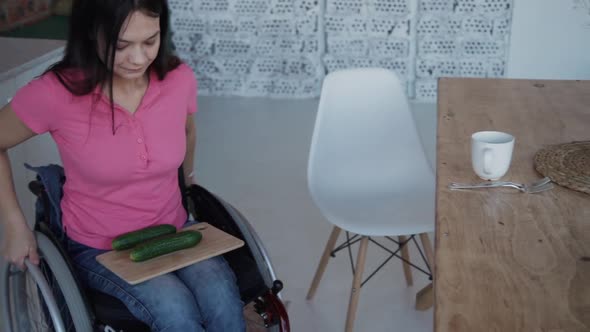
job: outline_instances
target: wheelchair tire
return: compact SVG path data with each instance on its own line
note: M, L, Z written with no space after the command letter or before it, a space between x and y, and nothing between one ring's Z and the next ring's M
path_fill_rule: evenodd
M58 249L48 237L41 232L35 231L40 259L39 268L53 291L66 331L89 332L93 331L93 323L89 312L80 291L66 262ZM28 271L11 271L11 264L6 264L4 280L5 298L2 306L5 319L7 332L36 331L52 331L53 323L48 313L47 307L39 289Z

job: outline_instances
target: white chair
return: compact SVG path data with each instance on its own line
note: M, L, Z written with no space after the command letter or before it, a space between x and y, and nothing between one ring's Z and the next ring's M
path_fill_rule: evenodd
M429 270L433 271L433 251L427 233L434 231L435 181L433 171L426 158L402 85L395 72L378 68L365 68L344 70L331 73L324 80L312 139L308 165L308 187L313 200L327 220L334 225L306 298L311 299L315 293L328 261L333 252L357 242L351 239L334 251L335 244L342 229L360 236L360 242L347 316L346 331L352 331L358 301L368 242L377 236L397 236L399 245L394 255L401 250L407 284L412 285L411 269L406 244L412 239L418 245L413 236L419 235L424 249Z

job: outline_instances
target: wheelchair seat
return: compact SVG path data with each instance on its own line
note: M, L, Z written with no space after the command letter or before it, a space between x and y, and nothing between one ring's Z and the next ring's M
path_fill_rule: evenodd
M97 321L102 322L108 322L108 326L113 326L120 330L126 331L149 332L150 328L145 324L134 317L123 303L118 299L102 292L95 290L86 288L86 293L96 316Z

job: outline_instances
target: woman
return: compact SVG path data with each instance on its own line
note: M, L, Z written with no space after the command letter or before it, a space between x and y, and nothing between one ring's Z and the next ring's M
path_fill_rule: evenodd
M242 308L234 274L222 257L213 258L133 286L120 279L97 262L95 257L109 249L112 239L122 233L157 224L171 224L179 228L187 224L187 215L182 205L178 187L178 168L183 164L185 177L190 179L195 141L195 127L192 114L196 112L196 81L190 68L171 55L167 48L168 8L165 0L81 0L74 2L70 24L70 32L64 58L45 73L18 91L11 103L0 111L0 217L4 223L2 252L6 260L22 268L25 257L37 265L39 261L34 237L27 225L17 202L6 150L38 134L49 132L57 144L67 178L61 203L63 231L66 235L66 245L79 277L86 285L119 298L137 318L149 325L153 331L245 331Z

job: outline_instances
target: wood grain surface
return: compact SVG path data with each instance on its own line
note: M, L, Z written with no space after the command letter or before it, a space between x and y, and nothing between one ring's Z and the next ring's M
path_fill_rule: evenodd
M590 195L557 186L553 190L537 194L526 194L510 189L495 189L451 191L446 186L451 182L481 182L471 168L470 144L471 134L483 130L497 130L514 134L516 141L510 170L502 179L528 183L541 177L533 168L533 156L541 148L547 145L590 139L590 81L556 81L444 78L439 81L437 150L437 190L435 258L435 331L590 331Z
M182 231L187 230L197 230L202 233L203 237L201 241L194 247L177 251L141 262L132 262L129 256L131 249L120 251L110 251L96 257L97 261L102 264L121 278L133 285L192 264L227 252L238 248L244 245L243 241L226 233L219 229L204 222L202 222L182 229Z

